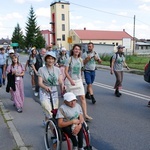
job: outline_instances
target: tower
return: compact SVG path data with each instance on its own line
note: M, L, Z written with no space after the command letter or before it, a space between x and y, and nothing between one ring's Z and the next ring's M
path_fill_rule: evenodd
M57 0L55 1L50 5L51 11L51 20L50 25L51 23L52 44L58 48L65 47L67 49L69 49L68 39L69 35L70 26L69 9L69 7L70 3L66 1Z

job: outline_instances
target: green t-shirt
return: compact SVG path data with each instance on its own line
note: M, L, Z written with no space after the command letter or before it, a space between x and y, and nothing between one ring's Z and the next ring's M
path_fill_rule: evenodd
M82 79L81 74L81 70L83 66L83 62L82 58L75 58L72 56L66 60L65 66L69 67L69 74L73 80Z

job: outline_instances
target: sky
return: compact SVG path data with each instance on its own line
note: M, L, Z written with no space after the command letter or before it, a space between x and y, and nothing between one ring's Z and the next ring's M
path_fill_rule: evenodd
M134 35L134 28L135 30L135 37L139 39L150 39L150 0L87 0L89 1L81 0L69 0L70 6L70 29L82 29L86 28L88 30L103 30L118 31L122 31L124 28L126 32L132 36ZM28 20L29 12L32 5L37 18L37 24L41 30L51 30L50 21L51 21L50 10L50 4L55 0L6 0L1 2L0 17L0 38L11 38L15 27L19 24L19 25L25 35L25 30L26 24ZM135 28L134 25L134 20L135 22ZM133 19L135 15L135 20Z

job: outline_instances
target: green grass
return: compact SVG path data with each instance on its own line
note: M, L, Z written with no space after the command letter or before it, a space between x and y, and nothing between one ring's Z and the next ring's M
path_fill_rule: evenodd
M127 56L126 57L126 62L130 68L135 69L144 70L144 68L147 62L148 63L150 60L150 56L139 56L133 55L129 55ZM106 65L109 66L110 64L110 57L112 56L107 55L104 55L100 56L102 60L102 65Z

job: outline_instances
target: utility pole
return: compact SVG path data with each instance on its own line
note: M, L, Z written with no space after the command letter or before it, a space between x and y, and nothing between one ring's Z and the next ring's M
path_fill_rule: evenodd
M134 18L133 29L133 56L135 53L135 16L134 14Z

